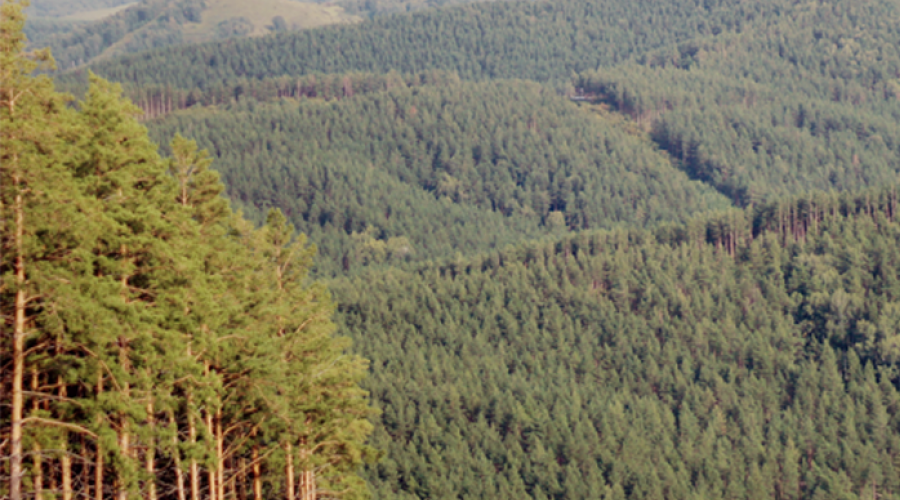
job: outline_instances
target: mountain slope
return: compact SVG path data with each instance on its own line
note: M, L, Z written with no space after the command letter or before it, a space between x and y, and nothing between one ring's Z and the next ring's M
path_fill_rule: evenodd
M676 163L693 177L709 183L741 205L812 189L850 190L893 183L900 173L900 129L896 124L900 114L900 53L899 8L887 2L806 6L765 26L756 26L735 37L701 38L678 46L648 53L641 64L629 64L584 74L576 84L590 98L605 102L627 114L649 131L657 143L677 159Z
M44 36L32 41L34 46L51 48L61 69L66 69L124 54L168 46L236 37L260 36L279 31L305 29L323 25L353 22L359 18L345 14L341 7L289 0L261 0L250 3L240 0L142 0L111 16L90 23L77 25L69 31L56 35Z
M760 18L769 18L791 8L787 0L767 0L750 4L736 0L704 1L667 0L660 2L598 2L587 0L568 0L564 2L538 2L526 1L487 3L430 10L412 14L382 17L353 26L335 27L224 44L207 44L130 56L92 66L93 70L104 77L137 86L165 84L185 89L204 88L240 77L255 79L285 75L363 71L381 73L393 70L408 74L438 68L457 72L463 79L518 78L562 82L574 71L582 71L622 61L659 47L673 45L701 35L740 31L744 24Z
M651 224L665 220L679 220L699 211L727 206L727 200L673 168L649 141L634 137L600 119L584 112L539 84L521 82L461 83L450 77L447 82L364 94L328 102L316 98L265 105L250 102L231 111L197 110L177 113L150 123L151 135L161 141L177 132L196 138L201 146L210 148L232 198L257 220L271 207L279 207L320 247L320 270L331 274L364 265L390 262L391 245L406 241L407 250L395 256L394 263L485 251L532 237L582 229Z
M373 443L388 452L384 460L366 471L377 498L580 499L734 498L739 499L871 498L872 490L887 499L900 495L900 393L896 387L900 340L895 327L900 303L900 231L895 190L850 197L819 196L707 217L652 232L637 230L579 234L550 243L525 245L478 259L409 271L375 271L333 285L340 307L340 322L374 366L367 385L382 412Z
M342 329L373 364L367 388L382 411L373 439L386 458L365 470L376 498L595 499L719 498L796 500L900 498L900 319L900 232L895 185L900 171L900 16L893 0L793 2L567 0L468 5L249 40L159 50L99 63L92 68L123 83L144 109L152 135L164 143L176 131L196 138L215 155L232 200L258 221L268 207L281 206L320 249L319 277L331 277ZM83 74L71 71L60 79L74 89Z

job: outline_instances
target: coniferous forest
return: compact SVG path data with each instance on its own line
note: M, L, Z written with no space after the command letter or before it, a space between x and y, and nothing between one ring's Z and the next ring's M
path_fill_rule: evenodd
M623 500L689 499L900 500L900 5L893 0L672 0L340 1L333 3L367 20L258 37L163 47L89 61L115 39L81 41L82 31L52 34L65 42L60 72L46 43L29 44L22 1L4 0L0 30L0 198L2 329L0 333L0 498L23 499L286 500L374 499ZM127 12L89 28L132 39L117 25ZM73 56L90 64L70 70Z

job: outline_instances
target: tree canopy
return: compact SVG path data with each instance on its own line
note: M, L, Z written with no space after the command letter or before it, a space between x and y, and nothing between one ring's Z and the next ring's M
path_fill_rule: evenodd
M355 468L377 454L364 443L372 429L366 392L357 386L366 373L366 360L346 352L349 342L335 334L333 302L327 289L307 276L316 252L275 209L258 230L231 211L205 152L178 135L171 141L172 158L162 158L137 118L141 111L121 97L121 88L95 77L87 96L73 109L70 97L54 91L50 78L31 74L52 61L47 52L24 54L21 3L3 2L0 26L0 219L2 225L0 374L4 409L0 416L3 482L2 495L12 499L55 497L118 498L207 498L317 495L368 496Z

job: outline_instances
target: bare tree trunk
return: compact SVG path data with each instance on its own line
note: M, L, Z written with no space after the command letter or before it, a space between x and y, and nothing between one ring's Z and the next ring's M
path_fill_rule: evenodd
M209 491L209 500L218 500L218 490L216 478L216 469L210 468L207 472ZM212 413L207 409L205 418L206 422L207 430L210 436L215 436L212 421Z
M41 445L36 439L32 446L32 460L33 464L32 469L32 476L34 495L35 500L42 500L43 496L43 469L42 456L43 454ZM36 369L32 367L31 376L31 388L32 392L36 393L38 389L38 374ZM39 402L36 397L32 402L32 408L35 412L39 410Z
M237 500L246 500L246 475L245 471L246 463L246 459L241 457L238 462L238 479Z
M192 455L190 465L191 495L191 500L199 500L199 472L197 460ZM197 432L196 427L191 409L192 398L189 394L188 400L189 406L188 414L189 430L189 438L192 446L196 444L196 436Z
M63 500L72 500L73 493L72 486L72 461L69 452L69 442L68 433L64 431L62 442L61 470L62 476L62 488ZM57 383L59 396L64 400L67 396L67 391L65 383L62 376L58 376ZM61 350L58 343L57 345L57 351Z
M56 494L59 490L59 486L57 480L57 476L51 462L48 468L49 474L48 473L49 483L49 487L51 494L50 493L51 498L55 498Z
M300 500L316 500L316 487L315 474L311 469L306 469L301 474L301 496Z
M237 498L237 494L236 489L237 489L236 478L232 477L228 484L228 489L227 498L229 498L233 500ZM233 457L228 457L226 464L226 468L232 472L233 476L235 472L235 461ZM226 498L223 494L222 498L223 500Z
M292 445L288 442L285 446L285 468L286 490L286 500L295 500L294 467Z
M176 432L172 435L173 451L173 456L175 468L176 488L177 490L178 500L186 500L186 494L184 486L184 481L180 451L178 448L178 425L173 411L170 409L168 413L170 422L175 426Z
M155 460L155 448L153 440L153 432L155 425L153 401L151 395L151 400L147 403L148 425L151 429L150 440L147 444L147 449L145 453L145 467L148 474L147 497L148 500L156 500L157 496L156 487Z
M120 428L118 438L118 445L122 456L129 458L131 453L130 431L127 417L124 413L120 413L119 417L120 423ZM120 345L119 361L126 373L130 372L130 362L125 345L127 341L123 338L119 338ZM117 483L118 489L117 496L118 500L128 500L128 486L123 476L120 471ZM122 385L123 393L126 399L130 397L130 385L126 380ZM121 278L123 285L127 285L127 277L123 275ZM125 253L123 246L123 254Z
M22 446L22 426L24 403L23 393L24 361L24 345L26 321L26 297L25 286L26 282L24 253L24 200L21 191L16 195L14 210L15 210L15 256L16 278L15 315L13 337L13 366L11 427L10 434L11 447L10 466L10 500L22 500L23 453ZM21 178L16 174L13 179L13 184L21 189ZM13 157L13 164L17 164L17 158Z
M96 445L96 454L97 452L95 467L95 500L103 500L103 471L104 467L103 450L98 438ZM98 399L103 391L103 375L102 370L98 371L97 392ZM103 418L98 416L98 420Z
M306 438L304 437L301 442L301 460L303 464L303 472L301 473L300 496L300 500L316 500L316 485L315 474L310 465L310 452L306 444Z
M83 487L83 491L81 495L86 499L91 498L91 493L89 481L89 467L88 465L90 462L87 450L87 442L82 434L80 437L80 444L81 462L82 466L81 471L81 480Z
M120 421L121 429L118 438L118 443L122 456L129 457L131 453L131 448L130 437L127 419L124 415L120 415ZM119 473L117 484L118 488L117 495L118 500L128 500L128 486L121 473ZM127 383L123 386L127 397L128 391L128 384Z
M225 496L224 473L224 439L222 425L222 410L220 405L216 412L215 421L216 451L217 449L217 474L218 496L218 500L224 500Z
M43 467L42 458L43 452L41 446L37 441L32 446L32 471L33 493L35 500L43 500Z
M258 444L254 443L252 452L253 474L253 486L254 500L262 500L261 487L261 470L259 462L259 451ZM254 438L256 433L254 431Z

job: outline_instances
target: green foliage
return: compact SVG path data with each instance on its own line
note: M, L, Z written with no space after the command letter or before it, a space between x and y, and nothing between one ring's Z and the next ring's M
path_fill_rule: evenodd
M891 464L900 451L898 378L892 347L896 334L873 326L894 320L899 232L896 191L883 191L854 196L818 196L713 215L649 231L584 232L547 243L528 244L473 259L410 271L374 271L332 284L339 302L340 323L377 368L366 384L383 413L372 438L388 453L384 460L366 471L377 495L394 498L644 498L843 498L841 491L897 498L900 482Z
M641 225L682 219L698 211L726 206L723 199L698 183L690 181L642 141L576 109L572 104L540 85L521 82L461 84L450 79L444 83L371 92L327 103L315 98L258 107L251 101L226 112L207 110L176 114L150 124L153 136L161 139L181 130L212 150L230 195L252 219L259 220L269 207L278 207L317 244L323 257L318 269L324 274L335 274L369 264L391 263L451 256L456 252L478 252L504 246L527 237L624 224ZM342 95L353 95L351 77L343 79Z
M275 211L258 231L229 209L218 174L210 170L209 155L178 135L172 142L173 158L164 161L136 118L141 110L121 97L121 87L93 76L86 98L71 108L68 97L55 92L49 77L32 75L51 61L46 50L25 55L21 3L3 2L0 29L0 256L0 294L4 324L0 338L0 388L8 411L0 412L4 481L0 495L17 500L61 493L63 497L168 496L198 489L250 493L245 463L254 462L253 480L273 490L298 477L300 489L342 491L358 499L367 496L355 468L377 454L363 443L371 430L367 394L358 387L366 372L365 360L347 353L348 341L334 335L333 310L327 288L307 278L316 251ZM202 486L195 471L205 470ZM183 477L193 470L189 487ZM288 460L298 468L285 469Z
M179 26L191 21L191 12L203 4L205 0L145 0L118 13L107 19L79 25L68 32L36 40L38 46L51 48L62 69L68 69L85 64L114 47L117 52L130 52L155 48L180 43L183 35Z
M707 1L668 0L648 3L571 0L560 2L521 1L484 3L381 17L354 25L334 26L263 38L239 40L232 43L179 47L130 56L92 66L93 70L107 78L141 87L166 84L185 89L203 89L241 77L254 79L315 73L342 73L354 71L416 73L433 69L455 70L466 81L493 78L521 78L562 83L573 73L620 62L660 47L672 46L700 35L739 31L754 19L768 19L790 9L791 1L771 0L749 3L735 0ZM77 71L63 80L69 85L85 78Z
M574 83L590 98L607 102L648 130L656 143L672 155L690 176L710 183L741 206L809 190L851 190L894 183L900 170L897 146L900 142L900 129L896 124L900 111L895 80L900 71L900 40L890 27L900 20L900 13L891 5L864 1L863 5L825 4L797 8L792 15L750 24L740 36L703 37L672 47L649 52L640 59L641 64L629 64L583 74ZM785 34L777 41L768 34L773 31Z
M289 465L340 470L327 489L358 480L346 472L375 454L360 441L371 429L373 446L385 451L384 461L366 466L364 475L377 498L608 499L709 498L767 499L900 498L900 305L897 204L900 134L900 12L893 1L680 0L649 2L565 0L486 3L380 17L360 24L148 52L93 64L100 74L123 81L160 144L178 133L195 138L210 157L179 136L172 146L173 192L190 184L202 201L191 213L197 231L234 252L204 247L194 265L229 272L191 286L192 326L166 327L192 336L209 365L187 364L198 382L179 385L180 430L207 404L256 427L270 447L265 496L278 497L284 486L272 471ZM341 332L372 362L365 382L381 415L370 430L359 388L365 364L338 354L347 346L322 322L295 344L294 329L335 307L320 287L307 285L310 253L304 242L289 244L296 226L323 255L312 275L331 277ZM262 228L206 222L227 215L209 159L214 158L231 200ZM272 388L261 381L287 379L287 370L309 371L307 362L326 367L321 385ZM352 443L318 458L302 454L312 440L328 443L314 428ZM419 3L343 1L357 12L411 9ZM221 343L196 325L246 333L249 340ZM179 456L212 461L202 436ZM83 89L83 72L61 76L66 89ZM93 252L119 266L122 253L112 247ZM143 213L136 226L159 232L161 227ZM281 296L281 274L299 269ZM222 403L229 397L248 402L244 409ZM261 407L285 417L264 419ZM322 338L332 343L311 354ZM115 447L112 425L104 437ZM152 384L137 378L135 391Z

